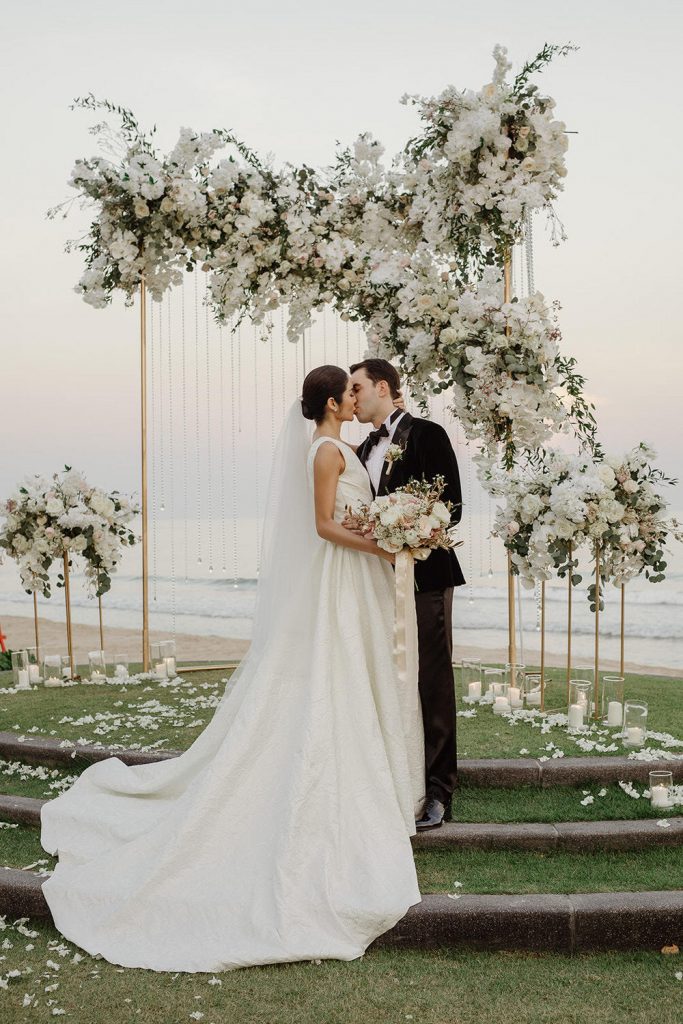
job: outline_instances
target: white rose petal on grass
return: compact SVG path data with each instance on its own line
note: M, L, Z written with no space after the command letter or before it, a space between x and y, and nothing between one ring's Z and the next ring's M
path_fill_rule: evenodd
M603 797L607 795L607 790L606 788L602 788L598 793L598 797Z
M200 1011L195 1011L191 1013L190 1012L189 1017L194 1020L200 1020L204 1017L204 1013Z
M222 985L222 981L214 976L208 980L208 984L213 986L218 985Z
M581 805L586 806L588 806L594 802L594 797L591 795L587 795L585 798L580 801Z
M525 755L529 753L529 750L526 748L522 748L519 752L520 755Z
M683 981L683 971L676 971L674 975L675 979L679 981Z

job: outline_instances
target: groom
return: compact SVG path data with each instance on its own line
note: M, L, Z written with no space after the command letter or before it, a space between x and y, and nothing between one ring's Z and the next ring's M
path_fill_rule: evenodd
M453 588L464 584L465 580L453 550L437 549L424 561L416 561L415 568L419 663L419 685L425 736L426 782L426 801L422 817L415 823L419 831L439 827L450 814L451 798L455 787L457 770L455 690L452 667L452 610ZM442 499L454 503L451 521L453 525L461 521L462 500L457 460L446 431L438 424L412 416L393 405L400 393L400 377L395 367L387 360L370 358L349 367L357 402L356 417L362 423L372 422L374 429L356 452L367 471L375 497L390 493L413 479L430 481L440 474L446 480ZM389 461L384 458L390 444L400 446L404 452L399 459Z

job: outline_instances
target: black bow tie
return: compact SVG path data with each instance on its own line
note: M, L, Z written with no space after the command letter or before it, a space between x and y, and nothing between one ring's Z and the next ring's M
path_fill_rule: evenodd
M380 438L389 436L389 432L385 423L383 423L379 428L370 432L367 437L368 451L379 442Z

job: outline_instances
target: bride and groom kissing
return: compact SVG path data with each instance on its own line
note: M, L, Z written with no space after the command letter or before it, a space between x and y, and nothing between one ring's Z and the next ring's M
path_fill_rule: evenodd
M452 588L465 582L453 550L437 549L415 566L419 667L418 687L402 685L394 659L394 556L355 528L348 512L413 480L445 478L443 500L453 502L453 523L461 518L461 497L457 461L445 430L400 408L399 372L386 360L367 359L346 370L328 365L311 370L288 414L276 446L262 535L262 553L252 643L202 734L177 758L129 766L113 756L89 766L69 789L42 806L41 843L60 862L42 888L58 930L86 950L119 965L163 971L214 972L252 965L327 958L353 960L421 900L410 838L418 829L438 827L447 815L456 777L455 707L451 643ZM341 429L355 417L375 428L357 449L341 440Z

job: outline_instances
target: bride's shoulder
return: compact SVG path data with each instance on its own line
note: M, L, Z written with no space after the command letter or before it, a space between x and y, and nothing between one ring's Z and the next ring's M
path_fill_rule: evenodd
M323 435L313 440L310 447L308 457L310 462L320 463L330 465L345 465L345 461L343 449L343 443L338 441L334 438Z

